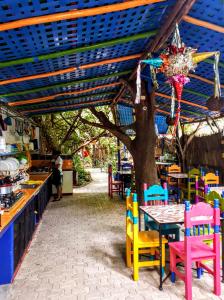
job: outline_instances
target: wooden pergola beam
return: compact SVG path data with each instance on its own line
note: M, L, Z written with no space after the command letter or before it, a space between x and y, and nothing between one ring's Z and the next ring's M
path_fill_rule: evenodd
M122 62L139 58L142 55L140 54L134 54L136 55L132 55L115 58L101 61L84 65L82 65L78 67L72 67L56 71L52 72L43 73L29 76L19 77L21 78L16 78L0 81L0 85L4 85L14 83L31 80L49 77L55 76L59 75L73 72L79 69L82 70L96 67L104 65L109 64L115 63Z
M69 108L73 109L75 108L79 108L80 105L85 105L98 104L102 103L112 102L112 99L108 99L106 100L99 100L88 102L82 102L75 104L72 105L56 106L48 108L37 109L31 110L22 111L23 114L34 114L32 113L42 114L42 112L49 113L53 110L53 112L56 112L61 109L65 108L69 109ZM169 115L170 113L166 111L160 109L156 109L156 111L164 114ZM181 116L180 118L191 122L192 118L184 117L186 116ZM122 101L123 103L123 100Z
M214 24L201 20L194 18L190 16L187 15L183 17L183 20L194 25L195 25L209 29L217 32L224 33L224 27Z
M187 104L188 105L200 108L206 110L207 110L209 109L205 106L203 106L199 104L190 102L186 100L181 99L180 102L183 103ZM155 95L163 98L170 99L171 99L171 96L167 95L162 93L156 92ZM175 101L178 101L176 98Z
M156 109L157 112L159 112L163 113L167 115L170 115L170 112L165 111L160 109ZM190 121L193 119L191 118L189 118L184 116L180 116L180 118Z
M188 76L196 79L202 81L211 85L214 85L214 82L210 80L203 77L199 76L195 74L189 74ZM220 88L224 88L224 84L219 85L222 87Z
M97 100L88 102L88 101L78 103L71 105L56 106L44 108L38 109L28 110L24 110L21 112L25 114L30 113L40 112L46 111L57 110L57 109L70 108L79 107L81 105L87 105L103 103L112 102L112 99L107 99L105 100Z
M8 103L9 106L17 106L30 104L46 102L46 101L53 100L58 97L62 96L79 95L85 93L86 93L100 89L121 85L121 82L114 82L116 83L112 83L94 87L88 89L77 91L70 92L60 93L53 95L40 98L31 99L27 100L11 102ZM66 99L63 99L63 101L66 101ZM68 98L67 100L69 100Z
M96 77L94 78L90 78L72 81L65 82L53 85L41 87L39 88L35 88L23 91L14 92L5 94L0 94L0 97L9 97L14 96L25 95L31 93L35 93L56 88L63 87L72 86L80 84L87 83L104 80L112 78L126 75L130 73L131 71L132 70L128 70L124 71L107 75L103 76Z
M128 36L123 37L105 41L91 45L84 46L78 47L72 47L71 49L63 50L51 53L44 54L35 56L36 57L27 57L13 60L3 61L0 62L0 68L9 67L11 66L24 64L29 63L36 63L39 61L41 61L53 59L66 56L73 55L79 53L83 53L88 51L97 50L107 47L111 47L120 44L124 44L130 42L139 40L143 39L147 39L153 36L157 33L157 29L147 32L139 33L134 35Z
M80 18L84 18L86 17L100 15L108 13L121 11L141 6L159 2L163 2L166 0L130 0L120 3L114 4L97 7L89 8L80 10L76 9L66 12L59 13L22 19L15 21L8 22L0 25L0 31L10 30L27 26L37 25L40 24L72 19L73 20Z

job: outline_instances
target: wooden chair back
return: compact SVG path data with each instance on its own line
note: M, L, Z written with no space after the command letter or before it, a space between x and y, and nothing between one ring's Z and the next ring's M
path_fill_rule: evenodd
M180 173L181 171L181 167L177 165L170 165L172 166L168 167L168 173Z
M213 173L207 173L206 175L201 178L204 180L204 184L207 186L217 186L219 183L219 176Z
M167 185L168 184L164 183L164 189L163 187L159 185L155 185L151 186L147 189L147 184L144 184L144 205L155 205L168 204L168 192Z
M133 241L138 242L138 209L137 194L135 193L132 194L129 188L126 192L126 233L127 235L132 233L133 235Z
M185 215L184 213L185 221L185 253L187 257L191 257L191 245L199 241L213 240L213 251L220 251L220 217L219 200L215 198L214 203L214 207L211 207L208 203L200 202L194 205L190 206L190 202L188 201L185 202Z

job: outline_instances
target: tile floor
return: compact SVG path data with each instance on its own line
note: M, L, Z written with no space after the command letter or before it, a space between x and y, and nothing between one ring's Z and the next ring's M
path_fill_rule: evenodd
M184 284L180 281L174 285L167 279L162 292L158 290L158 273L156 269L140 271L140 278L138 282L134 282L131 277L131 270L127 269L124 262L125 252L125 212L124 203L117 199L109 200L106 193L107 187L107 176L96 169L93 173L94 182L83 188L76 189L73 196L64 197L61 202L54 202L49 204L27 254L13 284L0 287L0 300L98 300L102 299L133 300L143 299L148 300L179 300L184 299ZM193 289L193 300L211 300L224 299L224 297L215 297L212 292L212 278L205 274L202 280L195 279ZM224 294L224 287L222 288Z

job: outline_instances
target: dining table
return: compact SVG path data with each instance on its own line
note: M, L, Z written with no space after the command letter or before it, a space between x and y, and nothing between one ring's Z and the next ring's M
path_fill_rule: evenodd
M155 221L158 226L159 236L159 249L160 255L159 253L160 261L160 270L159 289L162 290L164 281L169 277L170 273L163 279L162 264L162 257L161 253L162 249L162 226L165 224L173 224L180 225L180 226L184 224L184 217L185 205L183 204L172 204L170 205L156 205L144 206L140 206L139 209L143 214L145 214L154 221ZM222 249L222 282L224 282L224 218L220 218L221 224ZM141 213L140 216L141 218ZM141 219L140 222L141 224Z
M177 180L177 186L176 184L177 194L177 198L180 199L181 191L180 193L181 188L181 185L182 181L188 179L188 174L186 173L168 173L168 176Z

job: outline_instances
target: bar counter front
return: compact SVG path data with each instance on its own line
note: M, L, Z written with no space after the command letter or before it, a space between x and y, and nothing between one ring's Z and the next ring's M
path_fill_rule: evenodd
M34 188L22 189L23 195L9 210L4 212L1 216L0 231L0 284L8 284L12 282L15 276L32 239L34 233L38 225L49 200L51 195L51 173L46 174L36 175L30 175L30 180L37 181L41 181L43 182Z

